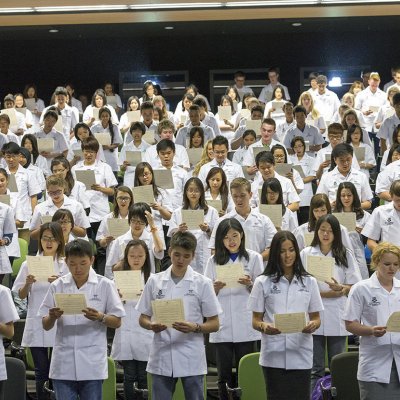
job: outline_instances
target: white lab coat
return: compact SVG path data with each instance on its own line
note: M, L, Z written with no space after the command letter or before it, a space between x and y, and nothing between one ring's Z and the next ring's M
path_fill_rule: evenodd
M202 324L204 318L216 316L221 313L221 308L215 294L211 280L195 272L189 265L182 280L175 284L171 277L171 267L164 271L151 276L146 284L142 295L136 307L140 313L149 316L153 315L151 301L156 300L164 300L182 298L184 303L185 321ZM149 373L171 377L181 377L207 374L207 365L204 346L204 338L202 333L183 333L171 328L170 328L155 334L151 348L149 361L147 367Z
M299 165L302 167L305 177L314 176L313 165L314 165L315 157L312 157L305 153L301 160L298 159L297 155L290 156L290 161L294 165ZM307 206L311 205L310 204L311 199L313 196L312 182L305 183L303 181L304 189L298 194L300 198L300 207Z
M252 313L247 307L250 292L243 284L238 287L232 288L222 288L218 293L217 297L223 311L220 317L220 327L219 331L210 334L210 343L228 342L233 343L261 340L261 334L252 328ZM241 263L243 267L243 275L249 275L253 283L263 271L263 261L261 255L254 251L247 249L249 257L248 261L243 257L238 257L235 261L229 260L226 265L234 263ZM217 265L215 261L215 256L211 256L208 260L204 275L208 277L213 281L217 280Z
M12 208L6 204L0 203L0 239L4 239L3 238L5 234L13 234L13 238L16 236L18 239L18 234L15 223L14 217L14 213ZM0 274L4 274L12 272L11 263L10 265L9 256L6 249L11 245L11 240L9 246L0 246Z
M243 171L241 166L232 162L227 158L224 163L221 167L224 171L228 182L232 182L234 178L244 177ZM218 167L220 166L215 159L214 159L209 162L203 165L200 169L198 177L203 183L206 187L206 178L210 170L214 167Z

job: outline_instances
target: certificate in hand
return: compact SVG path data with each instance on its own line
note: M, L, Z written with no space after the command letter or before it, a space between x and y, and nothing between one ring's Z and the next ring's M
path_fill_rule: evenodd
M85 184L87 190L91 190L91 186L96 184L95 175L94 170L76 170L76 179L84 184Z
M127 161L132 165L130 166L137 166L141 161L142 163L142 152L138 151L129 151L129 150L125 152L126 160Z
M55 130L62 133L63 131L63 123L62 116L60 115L58 115L58 118L56 123L54 127Z
M232 111L230 106L218 106L218 115L221 120L230 120L230 119L232 116Z
M240 263L231 263L233 264L219 265L216 266L217 280L225 283L227 285L223 288L235 288L244 286L238 282L238 279L244 275L243 265Z
M400 311L396 311L391 314L388 320L386 325L387 327L387 331L390 332L400 332Z
M107 105L108 105L115 108L117 105L117 101L116 96L106 96L107 101Z
M155 134L153 130L149 130L142 136L142 140L143 140L151 145L155 144L156 140L155 139Z
M25 98L25 103L28 110L33 111L36 109L36 100L33 98Z
M11 193L12 192L18 192L18 189L15 177L15 175L11 173L8 176L8 182L7 186Z
M83 156L83 152L82 149L73 149L74 156L80 157L82 160Z
M199 225L204 223L204 210L200 209L201 210L183 210L182 208L182 222L186 224L189 230L193 230L200 229Z
M52 222L52 215L42 215L41 218L41 222L42 224Z
M204 150L201 148L188 148L187 151L188 156L190 164L193 165L195 165L200 161L202 152Z
M241 118L246 118L244 119L249 120L251 116L251 111L247 109L242 109L241 108L240 113Z
M306 152L310 151L310 142L309 141L305 141L305 150Z
M218 212L222 211L222 200L207 200L207 204L212 207L216 209Z
M181 114L180 117L180 122L181 124L185 124L187 120L187 116L185 114Z
M260 204L259 207L259 211L270 218L275 227L280 228L282 227L282 205L274 205Z
M97 132L99 133L95 133L94 136L98 141L100 145L107 146L111 145L111 137L109 133L107 132Z
M39 153L44 152L48 152L50 153L54 151L54 139L52 138L38 138L37 141Z
M356 157L358 162L362 162L365 161L365 154L366 148L364 147L353 147L354 154Z
M87 308L87 304L85 294L54 293L54 297L55 305L63 311L64 311L64 315L73 315L82 314L83 309Z
M123 235L129 231L129 226L128 221L127 219L113 218L107 218L107 223L109 234L115 238L116 238Z
M141 270L132 270L128 271L113 271L114 278L116 285L120 292L123 300L135 300L139 298L143 289L143 285L142 274Z
M256 135L259 135L260 133L261 126L262 122L261 120L246 120L246 130L250 130L250 129L255 131Z
M100 109L96 107L93 107L92 110L93 118L96 120L94 121L98 121L99 119L99 111Z
M252 148L253 152L254 159L259 153L266 151L267 151L266 147L260 146L258 147L254 147Z
M348 230L350 232L356 231L356 216L355 212L344 212L340 213L332 213L338 220L341 225L345 226Z
M319 256L315 256L307 255L307 262L306 260L307 268L307 272L314 276L317 280L322 282L326 281L330 281L333 276L333 272L334 268L335 260L333 257Z
M307 324L306 319L306 312L300 312L298 313L293 313L275 314L273 315L274 319L274 324L275 328L279 330L282 333L297 333L301 332Z
M169 169L155 169L153 170L154 174L154 180L157 186L158 186L164 189L172 189L174 188L174 184L172 175L172 171Z
M2 109L0 113L8 115L8 116L10 120L10 126L14 126L18 124L18 122L16 112L14 108L11 108L7 109Z
M154 194L152 185L147 185L143 186L133 187L132 190L133 194L134 202L135 203L141 202L149 204L155 203Z
M276 172L280 175L285 176L289 173L291 172L292 166L291 164L283 163L282 163L275 164L275 172Z
M37 281L47 282L50 276L55 275L54 268L54 262L53 257L49 256L27 256L26 258L28 270L29 274L33 275Z
M301 165L293 165L292 167L300 174L301 178L305 178L305 174L303 169Z
M156 300L152 301L153 321L167 326L168 327L172 327L172 324L176 322L181 322L185 321L185 317L183 300L180 297L179 299L163 300Z
M373 111L371 112L376 113L379 111L379 106L375 106L371 105L369 107L369 111Z
M325 153L325 161L331 161L331 153Z
M281 112L283 111L282 108L284 104L284 102L282 101L273 101L272 104L272 108L276 109L275 110L275 112Z
M127 114L128 121L131 125L131 123L140 121L140 119L141 115L139 110L135 111L128 111Z
M0 195L0 203L7 204L5 205L10 205L10 195L4 194L5 195Z
M313 242L314 234L313 232L306 232L308 233L304 233L305 246L308 247L306 246L311 246L312 240Z

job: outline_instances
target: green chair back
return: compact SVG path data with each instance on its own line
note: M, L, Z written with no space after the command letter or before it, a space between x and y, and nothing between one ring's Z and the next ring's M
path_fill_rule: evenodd
M20 269L22 264L26 259L26 257L28 253L28 244L25 239L18 238L19 245L21 254L20 258L14 260L12 266L12 279L15 279Z
M102 389L103 395L103 399L108 400L116 400L116 368L114 360L110 357L108 357L108 377L103 383Z
M248 354L241 358L239 362L238 373L238 385L242 391L241 400L267 400L265 382L261 365L260 367L259 362L260 352L253 353Z
M359 354L360 353L351 351L352 352L342 353L337 355L332 358L331 367L332 387L336 387L337 394L336 399L341 400L352 400L360 398L359 387L357 377Z

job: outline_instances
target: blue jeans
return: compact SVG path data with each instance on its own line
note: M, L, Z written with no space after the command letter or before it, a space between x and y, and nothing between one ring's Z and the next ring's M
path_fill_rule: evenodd
M176 383L178 378L171 377L152 374L152 400L172 400L173 395L175 390ZM198 375L196 376L190 376L179 378L182 382L183 387L186 400L204 400L204 375Z
M102 400L102 386L103 380L93 380L79 381L63 380L53 379L52 381L57 400L78 400L78 395L80 400Z
M133 387L134 383L137 382L138 388L141 389L147 389L147 371L146 373L147 362L143 361L133 360L122 360L120 362L123 367L124 371L124 395L127 400L135 399L136 398Z
M44 391L43 386L46 381L49 380L50 357L49 348L45 347L31 347L30 349L34 363L35 371L36 391L38 400L47 399L47 395Z

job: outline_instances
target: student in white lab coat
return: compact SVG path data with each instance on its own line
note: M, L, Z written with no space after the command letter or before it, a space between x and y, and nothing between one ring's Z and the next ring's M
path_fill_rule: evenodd
M32 84L29 84L25 86L23 93L25 100L29 99L33 99L34 101L34 106L33 110L31 110L33 118L33 121L32 132L34 132L38 130L40 126L39 122L41 114L45 107L45 105L42 99L38 98L36 85Z
M66 261L70 272L52 283L39 309L38 315L43 317L42 321L43 327L46 331L56 328L56 336L50 366L49 376L53 381L56 397L60 399L77 398L88 400L102 400L102 381L107 378L107 328L119 328L121 324L121 317L125 317L125 311L113 282L95 273L91 266L94 261L92 247L88 241L79 239L67 244L65 249ZM63 315L64 311L56 306L54 297L55 293L74 294L81 294L85 296L87 307L80 313L73 315Z
M218 377L219 399L224 400L228 399L226 384L230 387L237 387L232 371L233 358L235 360L237 369L240 360L244 355L254 352L256 347L256 341L261 339L260 333L251 328L251 311L247 309L247 303L252 286L255 280L263 271L263 261L261 255L254 251L245 248L245 234L240 222L233 218L227 218L220 223L216 232L216 239L215 254L209 258L204 274L214 282L214 289L223 311L220 317L221 327L218 332L210 334L210 343L215 343ZM241 263L242 273L235 284L225 282L218 278L218 267Z
M75 238L72 233L72 231L74 227L74 218L71 212L67 209L58 209L52 217L52 222L58 222L61 226L65 245L71 241L75 240Z
M198 177L191 177L185 184L183 192L183 205L173 211L169 225L168 236L171 237L178 231L182 232L191 231L196 238L197 244L195 256L191 262L193 270L203 275L207 260L211 256L211 252L208 247L209 241L215 222L218 218L218 213L216 209L207 205L205 198L204 186ZM183 220L183 210L202 210L204 213L204 218L202 223L197 228L189 227L187 225Z
M19 319L17 311L14 305L10 290L10 289L4 286L0 285L0 336L1 340L4 337L10 339L14 336L14 327L13 322ZM6 368L3 344L1 342L0 349L0 399L4 399L4 384L7 379L7 375Z
M221 135L227 138L229 142L232 140L237 126L240 115L235 111L232 99L227 95L223 95L221 98L220 106L225 106L230 107L230 119L224 119L217 113L215 117L217 120L219 128L221 132Z
M137 293L137 299L124 299L124 296L119 292L122 300L126 315L122 320L121 327L116 329L111 350L111 357L122 365L124 370L124 394L126 399L135 399L134 384L136 381L138 389L147 389L147 377L146 368L149 357L151 344L153 339L153 331L147 331L140 327L139 322L140 313L135 308L141 293ZM124 253L124 258L114 266L113 271L141 271L142 282L145 286L150 276L150 260L149 251L145 242L141 240L134 239L127 243Z
M102 89L97 89L93 95L92 98L91 104L87 106L83 114L82 121L91 127L95 123L96 119L94 113L94 109L99 109L105 107L109 109L111 113L112 117L112 122L118 125L119 120L117 115L113 107L109 106L107 103L107 99L105 93Z
M54 269L52 275L51 273L45 281L30 272L29 267L26 260L22 265L13 286L12 290L16 292L21 299L28 298L28 307L26 321L21 345L30 348L35 366L35 370L36 392L38 400L44 400L48 398L43 388L44 383L49 380L49 370L50 364L49 347L54 347L55 331L48 332L43 329L41 317L37 315L40 306L47 293L51 283L67 273L68 269L64 260L64 255L65 243L61 226L59 223L55 222L41 224L39 235L39 255L51 257L54 261Z
M169 249L172 265L166 271L150 276L139 302L136 307L141 314L139 321L142 328L152 330L155 334L151 348L147 370L152 376L152 394L154 399L171 400L174 392L177 379L181 378L186 400L199 400L204 398L204 376L207 372L207 367L203 334L219 331L219 320L218 316L221 312L221 308L216 297L211 280L195 272L190 266L196 250L196 238L189 232L178 232L172 237ZM175 321L170 328L153 319L152 300L182 299L184 308L185 320Z
M361 400L370 400L377 399L394 400L399 397L400 389L399 375L400 365L400 347L399 334L388 330L388 319L393 313L400 312L400 281L394 277L400 267L400 248L388 242L381 242L374 250L372 255L371 266L375 271L371 277L354 285L350 291L343 317L347 330L356 335L360 336L359 359L357 375Z
M253 313L252 325L254 329L262 332L260 362L264 374L268 399L285 400L292 398L305 400L310 398L310 384L313 350L312 334L320 327L320 313L323 307L316 280L305 271L300 256L296 240L292 233L287 231L279 231L274 237L271 244L270 256L264 273L255 280L248 303L248 307ZM308 322L302 332L287 334L283 333L274 326L274 314L285 314L288 313L305 313Z
M51 173L46 159L40 153L39 155L37 140L36 136L32 134L27 134L22 137L21 143L21 147L27 149L31 155L31 164L37 167L44 178L43 179L47 178ZM39 182L39 177L38 180Z
M140 111L140 102L138 97L136 96L131 96L128 98L127 105L127 111L121 116L119 124L119 127L121 134L126 134L130 128L131 124L128 117L128 112L133 111Z
M369 273L366 261L363 239L361 235L361 232L371 215L366 211L361 208L361 204L354 184L350 182L341 182L338 187L335 205L333 212L337 213L346 212L354 212L356 215L356 230L348 232L352 245L353 251L359 267L362 278L365 279L369 279Z
M328 352L328 363L330 364L332 357L345 351L346 337L350 334L345 330L344 322L341 318L345 305L347 296L351 286L362 279L353 252L344 246L342 242L340 224L335 216L328 214L319 219L316 226L313 240L310 247L307 247L301 251L301 257L303 265L307 265L307 256L329 257L334 259L333 275L329 281L318 281L318 285L323 302L324 310L321 314L321 327L314 333L313 340L313 363L311 383L312 390L318 380L325 375L325 360L326 348Z

